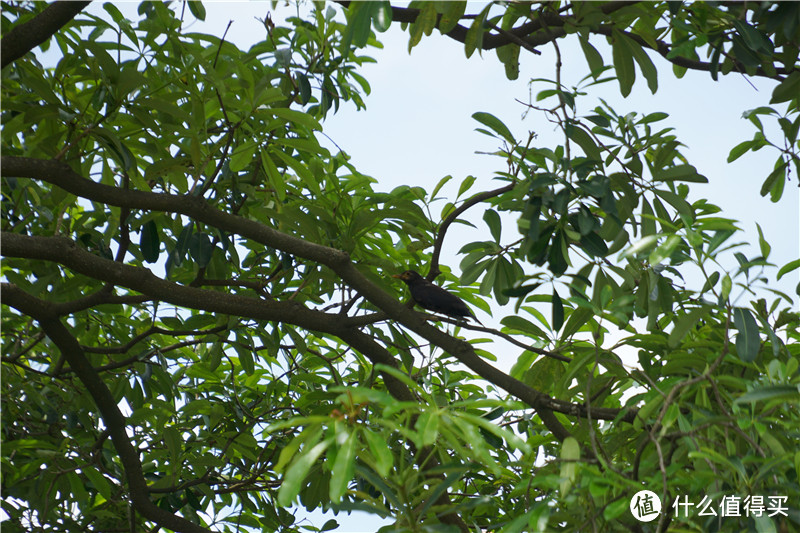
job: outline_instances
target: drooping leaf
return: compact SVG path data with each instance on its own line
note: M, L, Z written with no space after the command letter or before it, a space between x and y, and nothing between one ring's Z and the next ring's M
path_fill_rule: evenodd
M347 486L353 476L358 441L356 431L349 433L343 443L339 446L336 454L336 458L332 467L330 486L329 490L331 502L338 503L347 490Z
M487 209L484 213L483 219L486 223L490 230L492 236L496 243L500 243L501 234L502 228L502 223L499 215L496 211L492 209Z
M613 30L612 55L616 72L620 87L621 94L626 98L630 93L635 80L635 75L633 55L623 35L618 30Z
M159 259L160 243L159 233L156 224L154 220L150 220L141 227L141 234L140 247L144 260L149 263L154 263Z
M750 310L739 307L733 308L733 318L734 324L738 332L736 340L737 353L740 359L746 362L750 362L754 361L759 351L761 340L757 323Z

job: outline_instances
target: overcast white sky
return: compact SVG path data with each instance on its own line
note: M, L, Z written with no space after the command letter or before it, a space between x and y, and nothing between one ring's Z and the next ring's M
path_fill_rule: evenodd
M359 71L373 87L363 112L346 103L323 123L326 134L351 156L356 169L379 180L376 189L388 191L401 184L420 185L428 189L448 173L455 178L442 194L454 196L461 179L471 174L479 178L473 190L497 187L491 181L494 172L503 168L499 159L475 153L496 149L498 142L473 130L478 124L470 117L476 111L488 111L504 121L518 138L526 138L529 131L538 133L537 145L553 147L564 141L542 116L533 112L522 121L523 106L514 100L528 100L530 78L554 78L553 46L541 48L541 57L523 52L519 80L508 81L494 51L466 59L462 44L434 32L409 54L407 50L408 35L395 23L387 33L377 35L386 48L362 51L378 60ZM635 111L641 114L663 111L671 116L662 125L674 127L690 162L709 178L709 185L691 184L693 198L705 197L723 208L722 216L738 219L747 233L742 240L757 243L756 222L760 223L773 251L770 260L780 266L800 256L797 176L793 176L779 205L759 196L759 190L777 155L767 149L745 156L733 164L725 163L729 150L741 141L752 138L754 131L749 122L741 118L742 112L769 103L772 84L764 80L748 80L738 75L728 75L716 84L704 73L690 73L677 81L665 60L650 54L659 71L659 92L652 96L638 71L633 93L626 99L620 96L616 82L597 87L578 104L584 112L598 104L597 97L602 97L620 114ZM273 4L265 2L205 2L207 22L192 24L188 30L222 35L229 21L234 21L226 38L244 49L264 38L264 27L256 18L263 19ZM563 81L574 86L589 70L576 40L559 42L564 62ZM478 223L479 231L459 227L450 232L442 260L459 274L457 250L470 240L485 239L485 227ZM347 518L342 515L336 518L348 527L339 531L375 531L380 524L367 515ZM282 3L271 13L274 21L295 14L295 6ZM792 295L799 276L796 272L785 277L777 288ZM516 224L510 219L503 236L507 243L516 238ZM136 20L136 2L117 6L131 19ZM593 38L592 42L611 63L602 39ZM99 2L90 7L91 12L107 18ZM473 3L467 11L478 12L483 3ZM314 523L320 527L326 520L315 515ZM745 252L755 256L757 246Z

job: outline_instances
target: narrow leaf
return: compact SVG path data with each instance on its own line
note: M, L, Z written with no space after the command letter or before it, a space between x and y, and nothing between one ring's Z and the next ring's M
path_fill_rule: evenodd
M142 226L140 244L141 251L145 262L152 263L157 261L159 257L160 240L156 224L153 220L150 220Z
M285 507L290 506L302 488L303 482L312 466L320 456L334 441L334 437L329 437L309 450L303 450L295 461L291 464L287 470L280 488L278 492L278 504Z
M701 306L679 317L678 318L673 329L668 338L668 345L672 348L676 348L681 342L690 329L694 327L698 321L708 314L712 308L705 306Z
M733 310L734 325L738 330L736 342L737 352L740 359L745 362L750 362L754 361L759 352L760 343L759 328L750 310L738 307Z
M800 390L797 385L770 385L749 391L738 398L733 402L736 404L749 402L774 400L778 399L800 403Z
M352 479L355 465L355 461L357 438L357 434L353 432L347 436L344 442L338 450L336 456L332 469L329 491L331 502L338 503L346 491L348 484Z
M493 115L485 112L477 112L472 115L472 118L488 127L500 135L504 139L511 144L515 144L515 140L509 129L507 127L503 122Z
M564 321L564 310L562 301L556 290L554 288L551 300L552 318L552 327L554 331L559 331Z
M613 30L612 55L617 76L620 86L620 90L623 97L627 97L630 93L635 80L635 74L633 58L631 51L624 39L624 36L617 30Z
M486 223L490 230L492 236L495 242L499 244L501 236L502 229L502 225L501 220L499 215L496 211L492 209L487 209L484 213L483 219Z

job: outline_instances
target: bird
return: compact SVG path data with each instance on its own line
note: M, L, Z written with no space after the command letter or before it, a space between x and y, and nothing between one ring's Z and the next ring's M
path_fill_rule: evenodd
M412 270L406 270L404 273L391 276L405 282L409 289L413 300L423 308L436 313L440 313L458 319L472 319L483 325L468 307L465 302L453 294L423 278L420 274Z

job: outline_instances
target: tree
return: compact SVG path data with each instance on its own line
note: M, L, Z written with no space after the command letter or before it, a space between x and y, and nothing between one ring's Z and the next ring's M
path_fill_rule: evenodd
M731 150L731 160L768 146L778 150L775 168L764 171L762 193L779 202L791 170L798 171L799 6L792 3L496 3L469 14L466 2L417 2L400 9L387 2L319 4L282 26L265 17L265 40L243 51L221 37L187 32L186 19L205 17L202 3L141 3L135 22L107 3L103 17L83 12L84 3L4 4L2 55L3 480L5 528L52 531L297 531L318 529L294 522L292 507L363 510L392 519L387 531L568 530L714 530L791 531L800 528L798 422L800 347L792 298L769 285L800 266L800 258L775 271L765 239L756 258L737 250L737 225L709 200L688 202L689 184L706 180L684 156L674 132L657 126L664 114L622 115L607 105L580 115L576 103L598 83L615 79L622 94L630 93L638 70L653 92L663 69L706 71L723 85L729 72L774 79L771 102L748 113L757 133ZM469 193L475 179L468 176L438 218L430 208L449 176L430 189L404 186L388 191L317 140L325 117L343 105L363 106L370 87L358 68L371 58L361 53L394 23L402 23L412 48L435 29L464 44L466 54L495 49L510 78L520 75L518 56L556 46L556 74L529 105L563 131L563 145L550 147L514 137L501 119L478 109L473 116L484 132L497 138L499 188ZM476 326L411 309L403 286L389 276L414 266L477 308L509 303L499 329ZM665 510L707 498L748 507L737 517L665 512L649 527L628 512L633 494L645 487L657 493ZM439 257L452 223L486 224L492 238L464 245L459 277ZM577 38L589 63L584 85L573 89L561 83L559 42ZM490 342L503 339L520 349L510 374L494 366ZM58 47L57 64L46 67L31 50ZM516 218L519 240L501 242L502 223ZM636 352L640 367L625 366L621 353ZM611 58L596 49L598 38L610 44Z

